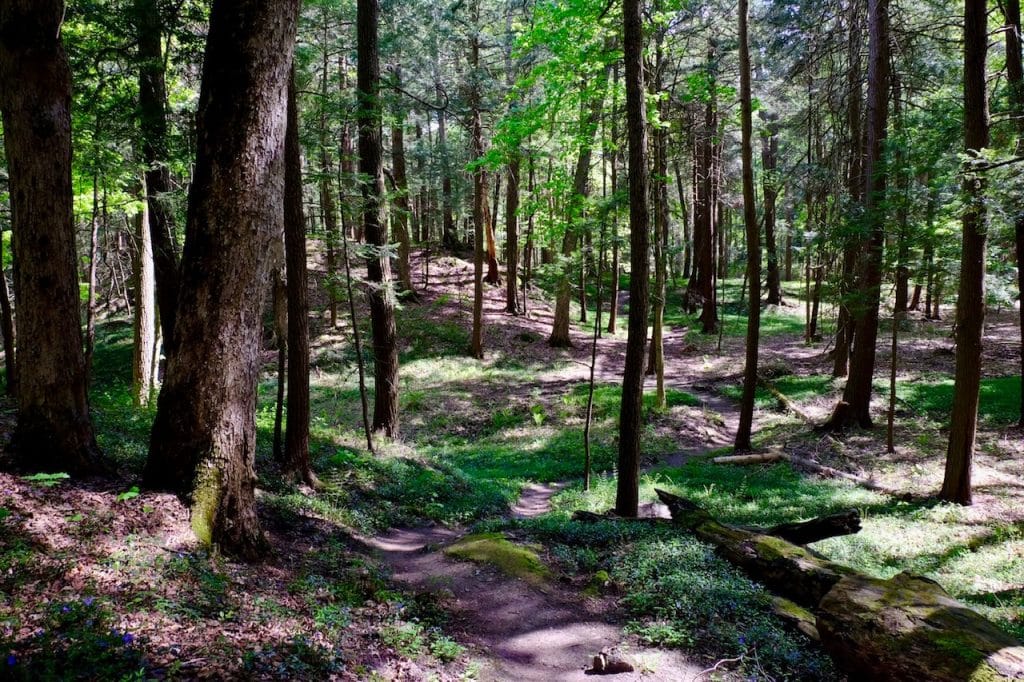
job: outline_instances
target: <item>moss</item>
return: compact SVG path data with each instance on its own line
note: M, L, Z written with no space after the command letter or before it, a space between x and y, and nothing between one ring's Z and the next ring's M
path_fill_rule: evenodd
M192 494L191 515L191 526L197 538L201 544L207 547L211 546L213 542L213 530L215 525L221 497L221 471L215 466L207 464L200 466L196 479L196 483Z
M502 533L481 533L467 536L444 550L445 554L454 558L493 565L508 575L522 579L535 585L545 583L550 576L550 572L534 550L511 543Z

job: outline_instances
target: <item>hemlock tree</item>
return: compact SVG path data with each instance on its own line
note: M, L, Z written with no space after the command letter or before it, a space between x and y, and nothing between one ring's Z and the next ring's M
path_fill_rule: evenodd
M65 9L63 0L6 0L0 4L0 95L9 178L15 260L14 279L18 321L18 418L11 446L17 462L28 469L83 474L97 471L100 465L88 407L85 364L79 318L79 293L76 264L71 175L71 73L60 33Z
M624 53L629 171L630 232L631 262L629 323L620 413L616 513L624 517L636 517L638 513L640 446L645 352L647 338L649 281L649 230L646 103L643 68L643 0L623 0L624 30Z
M190 506L192 527L201 543L218 545L225 553L249 559L258 557L266 545L255 510L255 404L260 358L262 304L269 274L267 256L273 240L283 230L283 161L288 84L299 5L298 0L215 0L212 6L197 120L197 160L190 196L176 325L177 343L168 358L165 382L159 399L145 474L147 486L172 490L185 497Z
M966 197L962 220L963 238L956 323L956 363L954 397L944 482L940 494L942 499L961 504L972 504L971 473L975 442L981 373L982 335L985 316L985 287L987 227L983 175L976 171L984 169L984 161L979 158L965 167L964 190ZM987 3L983 0L965 0L964 43L964 141L967 154L979 156L989 143L989 126L986 84L987 28Z
M746 345L746 359L740 417L734 447L738 451L751 450L751 435L757 384L760 321L761 289L761 254L760 227L756 215L752 143L752 111L751 70L748 33L748 0L739 0L739 28L740 96L742 136L741 145L742 169L743 211L748 254L747 279L750 288Z
M381 126L382 116L380 105L380 68L378 42L380 0L359 0L357 7L357 27L358 49L357 82L359 141L359 171L363 178L363 225L369 251L367 259L370 294L371 324L374 352L374 379L375 389L373 431L383 431L388 437L397 438L399 430L398 395L398 357L395 312L395 298L392 283L385 216Z

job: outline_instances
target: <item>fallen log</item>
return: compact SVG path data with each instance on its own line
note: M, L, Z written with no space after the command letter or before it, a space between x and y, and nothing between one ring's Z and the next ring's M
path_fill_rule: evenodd
M861 530L861 519L859 511L854 508L840 513L815 518L805 522L780 524L766 530L766 534L776 536L798 545L805 545L832 537L855 534Z
M775 453L726 456L716 457L712 459L712 463L719 464L745 465L752 464L773 463L786 459L785 453L773 452Z
M669 508L674 521L716 547L719 554L776 593L815 613L815 627L825 648L853 680L886 680L987 681L1024 679L1024 646L978 613L952 598L934 581L903 573L889 580L877 579L815 555L806 549L779 538L721 524L689 500L658 489L658 496Z
M843 668L857 672L858 678L874 680L928 680L940 682L1024 679L1024 646L974 611L953 599L937 583L925 578L902 573L889 580L880 580L861 575L849 576L840 581L824 598L818 608L817 625L824 647Z

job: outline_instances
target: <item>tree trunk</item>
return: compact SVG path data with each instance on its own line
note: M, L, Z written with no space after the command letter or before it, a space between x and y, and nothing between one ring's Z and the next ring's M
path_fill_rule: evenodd
M842 400L826 427L841 428L853 425L869 428L872 424L870 409L876 352L885 225L886 172L883 153L887 131L887 119L890 76L889 47L889 0L869 0L869 27L870 45L868 83L867 140L867 155L864 169L865 185L865 211L869 234L858 260L858 302L851 311L853 322L854 344L850 360L849 375Z
M357 85L359 137L359 172L364 180L362 188L364 233L371 252L367 258L372 336L374 353L374 404L373 431L382 431L391 439L399 436L398 389L398 355L395 313L395 297L391 274L385 213L381 130L382 112L380 108L380 72L378 33L380 7L379 0L358 0L357 5L357 32L358 46Z
M309 368L310 364L308 280L305 222L303 203L302 152L299 137L299 116L293 69L289 83L288 114L285 143L284 235L287 277L287 337L288 361L287 428L283 464L284 473L311 486L315 483L310 463L309 448L310 405L309 386Z
M202 544L219 546L224 552L252 560L266 548L255 505L255 430L254 409L260 364L260 319L269 266L267 254L283 228L283 156L287 109L287 92L299 4L297 0L215 0L212 7L197 121L197 160L191 191L177 319L177 344L170 354L151 439L145 479L150 487L167 488L187 496L191 509L191 526Z
M163 31L158 0L134 0L134 13L138 38L140 127L144 160L146 164L145 182L149 207L149 225L152 239L157 301L166 351L170 354L175 342L175 319L180 281L180 266L174 238L174 210L167 196L172 191L170 171L168 167L169 153L167 146L167 97L165 77L165 56L162 49Z
M18 391L18 374L16 358L16 335L12 309L6 273L1 265L4 261L3 250L3 230L0 228L0 331L2 329L6 379L6 391L9 398L17 399Z
M484 355L483 345L484 247L485 233L487 229L487 189L485 173L481 166L477 166L473 173L474 274L473 316L470 355L477 359L483 359ZM481 94L475 72L479 68L480 48L479 34L474 33L471 43L470 65L474 70L474 83L470 93L472 152L474 159L480 159L484 153L483 130L481 108ZM472 10L474 26L479 26L479 0L474 0Z
M506 312L515 315L519 314L518 295L518 264L519 260L518 231L518 219L521 161L520 153L516 151L509 163L508 170L508 181L506 191L506 249L507 271L506 294Z
M328 90L328 20L327 5L322 6L323 26L322 66L323 74L321 79L319 129L320 174L319 191L320 206L324 223L326 247L326 270L330 325L331 329L336 328L338 319L338 298L336 294L338 283L337 249L343 236L339 231L337 210L332 186L333 166L328 139L328 121L327 116ZM341 63L340 85L344 86L346 80L344 62Z
M767 292L766 305L782 305L781 283L776 238L776 200L778 193L777 163L779 142L778 133L777 114L767 113L762 116L766 122L767 134L762 141L762 161L764 177L762 182L764 197L764 221L765 243L767 254Z
M411 213L407 175L404 136L405 111L400 108L395 112L395 121L391 127L393 175L396 188L392 218L398 244L398 257L397 262L400 290L407 295L415 297L410 261L411 243L409 224ZM395 68L395 79L400 78L399 71Z
M648 313L649 281L649 231L646 100L643 67L643 0L623 0L624 30L624 55L626 90L627 130L629 154L629 186L631 265L629 325L620 411L616 511L622 517L636 517L638 512L640 449L642 429L642 405Z
M597 95L581 109L579 137L581 144L574 174L572 193L567 211L568 216L562 243L561 255L564 261L559 265L560 270L556 287L556 302L553 325L548 344L554 347L571 347L570 324L571 279L569 271L571 260L577 249L579 224L583 219L585 204L590 192L590 169L593 146L604 102L605 87L610 69L610 65L602 71L603 75L595 91ZM580 267L584 268L586 264L581 261Z
M1005 0L1006 24L1006 62L1010 101L1017 130L1017 156L1024 154L1024 65L1022 61L1020 0ZM1021 340L1020 373L1024 386L1024 210L1014 215L1016 262L1017 266L1019 301L1019 321ZM1024 428L1024 390L1021 396L1019 427Z
M618 226L618 210L612 213L611 235L612 243L612 256L611 279L609 290L609 317L607 332L612 335L616 335L618 316L620 280L620 248ZM613 102L612 112L611 137L611 156L610 163L611 189L613 196L618 193L619 129L619 112ZM617 92L619 82L619 66L617 61L613 68L613 84Z
M134 263L134 279L135 301L133 366L133 400L137 406L144 406L149 404L155 388L155 378L153 373L157 326L156 307L156 288L154 270L154 255L150 228L148 203L145 203L135 217L137 251ZM146 196L145 187L142 196Z
M753 154L751 71L748 32L748 0L739 0L739 39L742 175L744 207L743 211L747 246L747 278L750 288L746 345L746 355L743 388L738 429L735 440L735 451L748 451L752 448L751 438L758 374L761 292L761 252L760 229L756 213L754 181ZM769 206L767 199L770 181L766 179L766 223L768 219ZM777 262L775 272L775 286L779 287ZM771 172L766 162L765 167L766 176ZM769 250L769 263L774 260ZM770 210L774 212L773 201ZM772 276L769 271L769 284Z
M88 474L101 466L89 414L85 365L80 324L71 181L71 74L59 32L65 8L61 0L10 0L0 5L0 98L9 181L13 236L15 293L19 320L18 369L18 418L10 448L18 466L34 470Z
M954 395L945 475L940 497L945 500L961 504L972 504L971 476L976 433L981 373L982 334L985 317L985 286L987 219L984 174L974 172L977 167L969 163L965 173L964 190L967 197L962 215L963 237L956 324L956 363ZM964 43L964 113L965 147L968 155L978 155L989 145L989 125L986 80L987 34L987 4L982 0L965 0Z

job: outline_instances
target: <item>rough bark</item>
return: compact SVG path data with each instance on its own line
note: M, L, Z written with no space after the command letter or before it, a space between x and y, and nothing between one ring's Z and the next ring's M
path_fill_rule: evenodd
M13 314L6 273L0 265L0 329L2 329L4 353L6 385L6 393L11 398L16 399L18 392L18 375L16 357L16 334ZM3 231L0 229L0 264L3 262Z
M777 114L767 113L762 116L766 123L767 133L762 142L762 164L764 176L762 182L764 197L764 221L765 243L767 256L766 279L767 296L766 305L782 305L781 283L776 236L776 198L778 194L777 162L779 144Z
M518 270L519 266L518 219L520 184L521 158L517 151L509 162L508 171L508 180L506 190L506 250L507 270L506 293L506 312L515 315L519 314L518 297Z
M751 447L751 436L756 389L758 384L758 368L761 301L761 251L760 228L756 213L753 163L751 69L748 35L748 0L739 0L739 37L741 136L743 210L747 249L747 280L750 288L746 340L746 354L743 387L738 428L734 443L736 451L749 451ZM779 287L777 263L774 274L776 287Z
M287 372L287 422L283 466L286 474L311 485L315 483L311 468L309 452L310 401L309 388L310 347L309 338L309 304L305 220L303 204L302 152L299 137L299 117L293 69L289 84L286 137L285 141L284 234L287 281L287 347L288 351Z
M396 190L392 220L398 245L398 256L397 260L398 278L401 292L408 296L415 297L410 261L411 241L409 223L412 214L409 197L404 137L404 111L400 109L396 116L396 120L391 129L393 174Z
M140 128L143 146L143 157L146 164L145 183L149 208L149 226L151 234L160 321L165 346L168 353L173 349L175 341L175 324L180 275L179 257L174 238L174 211L167 197L172 189L168 160L167 133L165 59L162 47L163 35L158 0L134 0L135 21L138 39Z
M956 319L956 363L954 396L944 481L940 493L941 499L962 504L972 504L971 477L976 434L981 374L982 337L986 311L985 292L987 214L984 202L985 177L969 162L964 178L965 206L962 215L963 237ZM986 82L987 34L987 4L982 0L965 0L964 43L964 113L965 147L968 155L978 154L989 144L989 124Z
M858 259L858 301L851 311L853 322L854 344L850 359L849 374L840 407L826 426L830 428L842 428L854 425L869 428L872 424L870 409L876 353L885 226L885 212L886 174L883 154L887 132L887 119L890 77L889 40L889 0L870 0L868 10L869 34L868 105L867 114L867 153L864 169L866 190L864 204L868 235Z
M395 299L391 274L384 197L383 154L381 132L382 113L379 100L380 72L378 37L380 6L379 0L360 0L357 4L357 34L358 50L357 83L359 142L359 171L364 180L362 187L364 235L371 250L367 257L371 322L374 356L374 404L373 431L383 431L391 439L399 436L398 387L398 355L395 313Z
M470 355L475 358L483 360L483 324L484 242L487 229L487 190L485 172L481 166L477 166L473 171L474 285L473 313ZM470 95L472 148L473 158L480 159L484 153L483 130L479 84L474 75L474 84ZM479 68L480 50L479 37L475 32L471 42L470 64L474 70ZM473 4L474 26L479 23L479 0L475 0Z
M65 10L62 0L11 0L0 4L0 94L12 216L15 294L19 320L18 369L18 418L10 448L19 466L40 471L65 471L75 474L91 473L99 467L98 452L90 419L80 324L71 184L71 74L59 31Z
M618 469L616 512L623 517L636 517L638 512L638 497L644 368L648 317L649 280L649 232L646 104L643 67L643 0L623 0L624 30L624 52L629 170L630 242L631 250L630 307L619 428Z
M171 489L185 496L191 507L192 527L202 544L219 546L225 553L249 559L258 557L266 547L255 506L255 400L260 361L261 310L269 272L267 253L283 228L283 160L288 85L299 5L298 0L215 0L212 8L197 121L197 154L195 174L190 194L176 332L179 343L170 354L151 439L145 482L152 487Z

